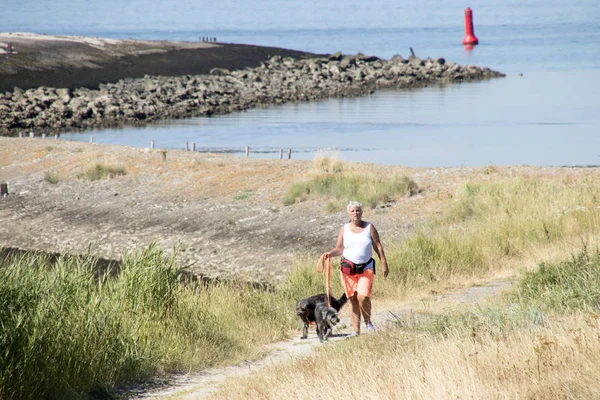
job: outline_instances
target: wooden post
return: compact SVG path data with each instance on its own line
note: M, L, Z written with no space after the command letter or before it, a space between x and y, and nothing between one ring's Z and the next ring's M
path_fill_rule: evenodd
M288 148L288 159L291 159L291 155L292 149L290 148Z
M280 149L280 159L283 159L283 149Z
M197 143L193 142L192 143L191 151L194 152L195 152L196 144Z
M188 141L186 141L185 144L185 150L188 151L189 151Z
M8 195L8 184L6 183L0 183L0 196L3 196Z
M151 142L150 148L153 149L154 149L155 145L155 141L153 139Z
M90 137L90 143L93 143L94 137L92 134Z
M162 150L160 151L163 161L166 162L167 160L167 152L166 150Z
M20 131L19 134L19 138L23 138L23 132Z
M43 138L41 139L45 139L46 138L46 134L44 132L41 137Z
M58 140L59 138L59 134L55 134L55 140Z
M412 47L409 48L411 53L413 57L416 57Z
M246 146L245 149L245 156L248 157L249 155L249 146Z
M32 131L30 131L30 135L29 133L30 138L34 138L34 132Z

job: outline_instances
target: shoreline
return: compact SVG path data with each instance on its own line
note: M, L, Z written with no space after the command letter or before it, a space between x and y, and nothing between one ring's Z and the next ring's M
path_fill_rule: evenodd
M472 81L503 77L502 73L484 67L462 66L442 58L423 60L413 56L406 59L398 55L387 61L375 56L334 54L325 56L291 50L256 46L215 43L116 41L78 37L74 40L32 37L28 42L29 48L15 44L10 47L15 53L0 61L0 79L10 75L13 83L25 77L30 86L47 84L27 89L18 88L0 95L0 135L48 134L125 125L143 125L159 119L172 119L223 114L279 104L310 101L334 97L357 97L382 89L398 89L422 87L432 84ZM88 81L98 82L98 89L61 87L52 87L54 74L71 74L74 83L83 74ZM0 46L7 41L7 34L0 34ZM59 63L56 59L56 51L64 55ZM73 67L78 63L86 64L83 70ZM100 74L111 79L98 79Z

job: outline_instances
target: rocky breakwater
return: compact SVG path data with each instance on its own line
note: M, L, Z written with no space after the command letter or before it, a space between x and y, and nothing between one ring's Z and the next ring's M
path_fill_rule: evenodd
M487 79L505 75L487 68L469 65L463 66L437 58L420 59L413 56L408 59L396 56L388 60L361 55L344 55L337 53L328 57L298 60L286 57L274 56L256 68L233 71L215 68L207 75L188 75L175 77L149 76L138 79L122 79L115 83L101 84L97 90L81 88L75 90L45 87L26 90L15 88L13 92L0 93L0 134L14 136L32 131L36 134L49 134L95 127L108 127L126 124L143 124L154 120L220 114L284 103L316 100L331 97L348 97L364 95L383 88L412 88L444 82L457 82Z

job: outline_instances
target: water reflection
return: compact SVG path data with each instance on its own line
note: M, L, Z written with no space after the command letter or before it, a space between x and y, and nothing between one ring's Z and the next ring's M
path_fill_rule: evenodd
M145 127L101 130L61 135L63 139L88 141L90 133L94 135L94 141L148 148L153 139L159 148L185 148L185 142L194 143L196 150L243 153L248 145L252 157L279 158L282 150L292 149L292 158L312 159L319 149L338 149L341 159L391 165L420 166L495 165L586 165L599 163L600 143L600 98L596 95L600 90L600 70L576 72L559 71L520 75L514 74L502 79L455 85L445 85L405 91L381 91L369 96L351 99L333 99L310 103L291 104L214 117L159 122Z

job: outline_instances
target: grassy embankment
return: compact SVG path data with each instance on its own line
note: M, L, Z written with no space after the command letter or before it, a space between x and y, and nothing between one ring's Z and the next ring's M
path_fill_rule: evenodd
M0 398L75 396L93 390L106 391L119 384L163 372L184 371L258 356L261 344L285 337L299 324L292 312L295 299L323 290L323 278L314 272L313 260L299 260L296 270L273 292L256 291L243 284L179 285L179 268L161 252L152 247L140 253L126 256L119 274L97 276L91 259L63 258L52 266L42 257L32 256L2 261L0 268L0 309L2 325L0 361ZM528 275L517 294L497 306L465 314L447 314L428 320L400 320L399 328L331 347L302 362L230 386L226 396L247 398L249 392L265 398L281 398L281 393L289 393L289 398L304 398L326 392L331 399L349 392L392 398L420 397L427 398L450 398L454 392L466 398L497 397L539 393L545 387L584 394L598 360L597 328L591 312L597 300L597 254L588 251L568 262L544 266L539 273ZM557 248L574 237L587 237L595 231L598 218L598 182L590 177L576 182L565 178L541 179L520 177L499 179L489 184L465 185L445 215L400 243L389 244L387 252L392 270L389 279L376 285L377 298L393 298L416 288L443 286L445 282L485 275L526 258L539 249ZM340 378L356 373L357 365L368 372L362 382ZM358 196L356 186L348 185L351 191L346 197L369 203ZM330 172L343 182L348 173L338 167ZM324 194L328 200L339 196L345 202L344 194ZM574 305L562 299L568 298L585 299ZM579 291L565 292L564 284ZM583 384L576 384L568 377L575 377Z
M445 214L388 251L392 271L387 281L378 283L377 296L394 296L398 290L408 290L499 271L509 265L522 264L536 254L561 253L562 259L539 263L535 269L522 269L518 282L509 294L488 305L465 311L433 311L429 318L405 316L391 329L326 348L300 362L229 383L221 398L309 399L317 392L328 399L359 398L408 398L431 399L531 398L535 399L566 398L590 399L600 397L600 385L597 380L600 357L600 321L597 313L600 306L600 253L595 237L600 215L599 182L597 178L547 177L521 177L500 178L490 183L464 185ZM580 250L569 254L574 242L579 242ZM351 378L359 372L360 379Z
M93 258L63 257L56 261L40 255L29 255L0 259L0 398L76 398L90 391L109 392L116 386L165 372L189 371L260 356L261 345L287 337L299 325L293 309L296 299L323 291L323 277L315 272L312 262L300 266L274 291L259 291L244 283L226 282L214 284L180 285L181 269L163 252L151 245L147 250L125 256L117 274L99 273ZM124 174L124 169L96 165L79 177L91 180L103 179L112 174ZM334 280L334 292L340 294L339 282Z

